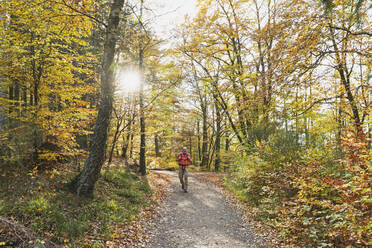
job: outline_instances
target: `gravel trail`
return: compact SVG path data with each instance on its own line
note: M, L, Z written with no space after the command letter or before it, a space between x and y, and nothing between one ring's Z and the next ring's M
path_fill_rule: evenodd
M197 248L216 247L220 248L224 247L229 248L268 247L261 236L254 232L252 228L244 224L242 220L233 207L225 201L225 197L219 192L215 188L212 184L200 182L194 177L192 173L189 173L189 193L184 193L181 189L177 172L162 171L154 173L165 173L171 176L171 192L168 198L165 200L164 205L159 211L159 215L150 226L149 235L150 237L146 247L153 248Z

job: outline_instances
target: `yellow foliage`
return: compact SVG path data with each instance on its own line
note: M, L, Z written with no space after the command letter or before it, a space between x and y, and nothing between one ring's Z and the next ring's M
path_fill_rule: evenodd
M96 60L95 56L86 50L88 45L87 38L91 35L92 20L76 14L76 10L83 12L89 10L89 6L93 6L93 1L74 2L70 1L44 1L40 0L30 1L9 0L0 2L0 12L4 18L0 18L0 36L7 38L0 40L1 51L0 64L0 74L3 80L0 91L11 91L13 95L1 94L0 101L8 110L8 118L12 121L8 129L1 132L10 132L13 126L28 126L32 127L33 150L37 150L45 142L50 142L62 149L58 151L50 152L46 149L40 149L40 159L54 160L61 154L73 152L71 148L76 147L74 135L87 132L86 131L96 110L88 109L90 105L85 96L95 94L97 86L86 82L97 77L95 73L87 64ZM25 136L25 132L14 135ZM24 146L31 150L31 144ZM8 145L12 140L7 140Z

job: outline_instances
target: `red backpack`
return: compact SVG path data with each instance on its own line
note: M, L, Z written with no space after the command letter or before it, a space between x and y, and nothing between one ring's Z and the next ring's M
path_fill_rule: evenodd
M178 160L179 165L183 166L187 166L186 167L190 164L188 163L191 162L191 158L189 153L183 154L183 152L179 153L177 157L177 162Z

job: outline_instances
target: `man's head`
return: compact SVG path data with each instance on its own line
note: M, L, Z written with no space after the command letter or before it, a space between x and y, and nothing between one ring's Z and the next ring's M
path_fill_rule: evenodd
M187 148L185 147L183 147L182 152L185 153L187 152Z

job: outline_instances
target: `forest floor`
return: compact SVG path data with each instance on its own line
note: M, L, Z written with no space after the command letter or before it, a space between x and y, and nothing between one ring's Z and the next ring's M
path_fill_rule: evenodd
M77 172L73 165L68 164L48 170L40 171L29 171L19 166L4 167L0 166L0 247L108 247L133 247L145 237L143 230L149 219L153 219L156 214L155 210L158 205L168 194L168 175L153 173L145 177L139 176L129 170L121 159L115 159L111 165L104 164L101 176L96 185L93 199L80 198L67 190L64 186Z
M176 171L153 171L145 177L141 177L127 170L121 159L113 161L111 166L105 165L96 187L94 199L83 199L63 189L63 185L77 172L61 169L50 172L27 173L23 170L14 170L0 171L0 247L32 247L43 244L47 247L142 247L150 248L203 247L268 247L275 243L269 234L247 216L253 212L237 199L226 188L223 181L225 174L210 172L189 172L189 193L184 193L181 189Z
M155 174L165 174L169 176L170 180L170 194L160 207L158 215L149 225L147 232L149 236L148 241L140 246L152 248L175 247L179 248L204 247L223 247L234 248L242 247L246 248L251 247L268 247L270 246L266 236L257 231L254 226L243 220L231 203L227 200L225 195L217 188L215 183L204 179L205 173L189 173L189 189L188 193L184 193L181 188L178 178L177 172L165 171L156 171Z

